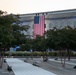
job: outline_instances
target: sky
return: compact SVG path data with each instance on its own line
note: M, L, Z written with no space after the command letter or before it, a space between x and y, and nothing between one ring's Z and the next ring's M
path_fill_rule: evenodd
M76 9L76 0L0 0L0 10L5 11L7 11L8 14L12 13L15 14L27 14L32 13L45 12L52 11L65 10L72 9Z

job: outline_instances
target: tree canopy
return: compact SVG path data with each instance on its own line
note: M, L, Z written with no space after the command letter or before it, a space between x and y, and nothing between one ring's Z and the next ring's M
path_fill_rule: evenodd
M66 27L65 27L61 29L57 29L55 28L51 30L47 31L46 35L47 35L48 46L55 49L75 49L76 48L75 44L76 46L76 28L72 28L68 26Z
M1 45L0 49L3 45L3 47L10 46L18 45L22 43L22 39L23 41L26 37L23 32L22 34L22 31L28 31L26 30L30 27L26 26L20 25L19 15L10 14L6 14L6 12L2 11L0 11L0 47Z

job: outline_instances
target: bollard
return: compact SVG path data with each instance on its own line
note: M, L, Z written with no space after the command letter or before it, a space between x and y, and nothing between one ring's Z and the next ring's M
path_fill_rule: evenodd
M11 66L8 65L7 69L10 73L12 70Z
M76 69L76 66L74 66L74 69Z
M4 59L4 63L6 63L6 59Z

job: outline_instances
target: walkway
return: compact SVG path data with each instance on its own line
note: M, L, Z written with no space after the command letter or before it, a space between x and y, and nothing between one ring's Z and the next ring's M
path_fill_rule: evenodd
M67 62L65 61L66 64L73 65L74 65L75 67L76 63L70 62L69 61ZM56 62L61 63L61 60L50 59L48 60Z
M32 64L27 63L23 61L16 58L7 58L6 61L9 66L11 66L13 71L15 75L58 75L56 74L55 74L46 70L40 68L32 65Z

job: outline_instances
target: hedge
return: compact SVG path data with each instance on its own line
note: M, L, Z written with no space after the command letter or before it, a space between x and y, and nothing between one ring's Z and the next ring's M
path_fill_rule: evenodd
M32 56L30 55L37 56L41 56L45 55L52 56L59 56L59 52L48 52L50 53L43 52L45 53L41 52L32 52L34 53L26 52L13 52L12 51L11 56ZM4 56L9 56L9 52L5 52ZM76 57L76 54L72 53L71 52L71 56Z

